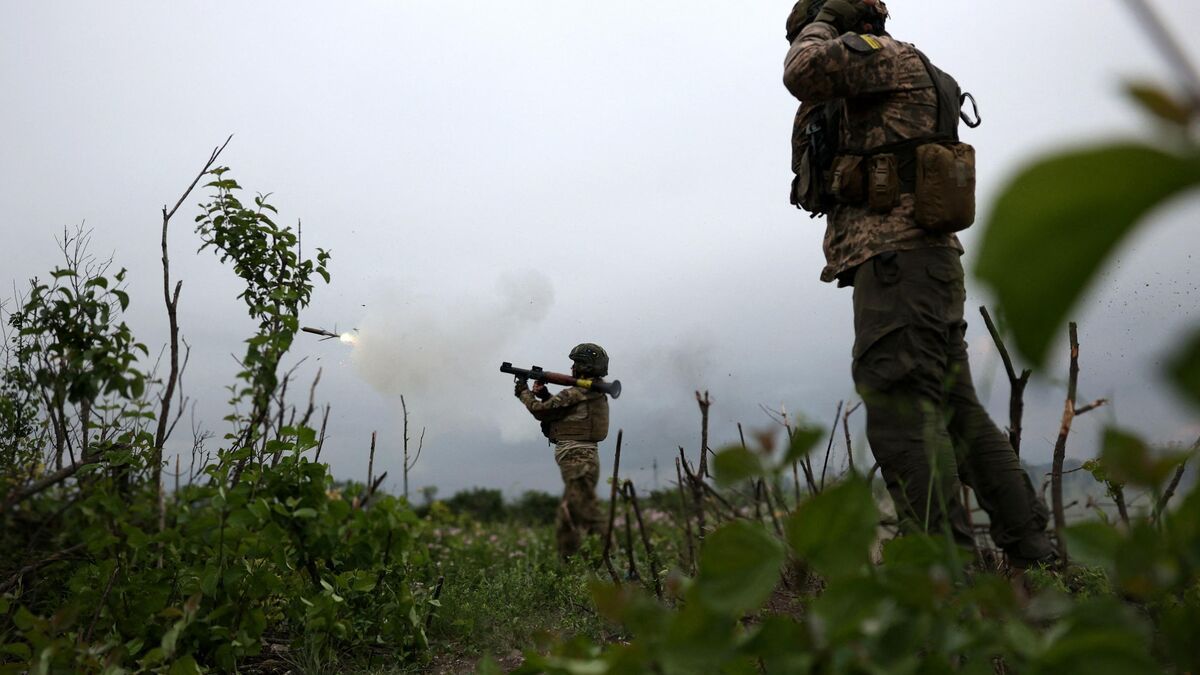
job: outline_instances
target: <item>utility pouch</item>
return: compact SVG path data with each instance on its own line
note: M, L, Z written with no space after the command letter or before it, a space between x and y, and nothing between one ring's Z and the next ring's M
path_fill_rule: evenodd
M897 157L893 154L878 154L870 157L867 172L867 200L868 206L872 211L880 213L889 212L898 204L900 192L900 180Z
M915 216L918 225L932 233L952 233L968 228L975 221L975 187L976 183L975 154L973 146L959 142L942 142L921 145L916 150L917 165L915 199L916 203Z
M835 201L842 204L861 204L865 198L865 182L863 170L863 157L858 155L839 155L834 158L829 181L829 192Z

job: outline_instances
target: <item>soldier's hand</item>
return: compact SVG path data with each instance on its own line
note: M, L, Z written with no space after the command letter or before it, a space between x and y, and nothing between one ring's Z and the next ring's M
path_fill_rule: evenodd
M815 21L829 23L841 34L853 31L857 32L863 30L868 22L875 4L874 0L827 0L817 16Z
M547 388L545 382L539 381L535 381L532 391L535 396L542 400L546 400L550 398L550 393Z
M528 390L527 380L519 378L515 378L514 394L519 397L522 393Z

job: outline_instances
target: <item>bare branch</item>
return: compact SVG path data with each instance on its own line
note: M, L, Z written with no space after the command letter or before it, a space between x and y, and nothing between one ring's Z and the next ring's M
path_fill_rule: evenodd
M322 376L323 369L319 368L310 388L308 403L305 413L300 422L301 427L306 427L315 409L315 392Z
M645 549L656 596L661 601L663 597L662 585L659 573L657 558L644 524L634 486L630 480L625 480L624 487L627 497L632 506L637 522L641 538Z
M168 317L170 353L170 369L161 401L153 457L153 475L156 483L161 483L162 455L163 447L169 435L170 408L180 371L179 364L179 330L177 312L182 281L177 282L172 294L168 242L168 233L170 220L201 179L211 168L221 153L232 139L231 134L222 145L214 149L209 158L191 183L182 194L173 208L168 211L165 205L162 209L161 248L163 275L163 295Z
M1155 505L1152 517L1152 521L1157 523L1163 513L1165 512L1170 501L1175 494L1186 470L1190 457L1182 462L1177 468L1173 476L1166 489ZM1198 438L1192 447L1192 453L1200 451L1200 438Z
M96 453L55 472L27 486L13 491L0 505L0 513L5 512L9 507L44 491L71 477L81 469L89 465L97 463L101 460L101 453Z
M410 470L415 467L419 460L423 446L423 440L427 429L423 426L418 441L418 448L411 462L407 466L407 470Z
M1072 321L1069 325L1070 353L1070 361L1067 396L1065 401L1059 435L1054 448L1051 482L1051 492L1054 521L1059 557L1065 565L1068 561L1066 545L1063 534L1065 526L1065 509L1063 505L1062 477L1067 441L1076 412L1076 401L1079 370L1079 347L1077 325Z
M617 440L614 458L612 485L610 493L610 506L604 544L602 552L602 559L614 583L620 584L619 576L611 560L611 552L613 529L619 481L619 469L623 436L623 430L619 430Z
M1074 415L1077 417L1094 410L1108 403L1108 399L1101 398L1091 403L1076 409Z
M675 457L675 461L680 499L681 516L684 526L686 542L687 559L683 561L685 568L690 570L692 575L695 575L695 557L694 540L691 525L691 519L688 513L686 494L684 488L684 480L681 467L680 460Z
M1029 381L1032 371L1025 369L1017 376L1010 354L985 305L981 306L980 310L988 330L1000 354L1010 385L1009 418L1009 439L1015 453L1019 456L1021 447L1024 404L1024 393Z
M313 461L319 461L322 449L325 441L327 424L331 408L327 403L323 416L322 424L320 430L318 443Z
M707 457L709 452L708 439L708 431L709 411L712 402L708 391L704 391L703 396L700 391L696 391L695 396L701 412L701 442L699 466L699 474L701 478L711 476L708 470Z
M839 401L836 411L825 454L820 478L819 491L823 491L825 483L826 472L828 467L828 463L837 430L838 424L841 418L842 411L845 401Z
M0 593L6 592L17 585L24 576L40 569L55 562L69 558L86 547L86 543L80 543L58 552L40 561L27 565L23 567L10 577L7 581L0 585Z
M851 436L849 424L849 420L852 414L858 410L864 403L860 401L845 412L843 416L843 424L849 468L850 472L855 472L855 468L854 461Z
M367 485L369 488L373 483L374 478L373 469L376 447L376 438L377 434L374 430L371 435L368 470Z

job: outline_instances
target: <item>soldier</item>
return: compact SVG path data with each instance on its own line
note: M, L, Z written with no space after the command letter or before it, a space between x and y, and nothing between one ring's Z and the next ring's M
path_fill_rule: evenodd
M598 443L607 437L609 416L608 401L604 394L579 387L571 387L551 396L543 382L535 382L533 390L529 389L525 380L517 378L515 394L541 424L542 431L555 446L555 456L564 484L564 492L556 518L556 540L559 553L565 559L578 551L583 535L598 533L600 526L600 516L595 491L599 478ZM571 350L569 357L573 361L572 376L598 379L608 374L609 357L597 344L583 343Z
M961 546L975 549L961 496L960 480L973 488L980 504L990 516L992 537L1016 568L1055 560L1045 529L1048 515L1009 442L981 406L972 383L965 342L963 248L954 233L974 220L974 156L971 147L958 142L957 126L965 98L952 78L933 66L914 46L895 40L886 31L887 7L878 0L799 0L788 19L784 84L801 103L793 134L793 203L817 215L827 214L822 281L853 287L855 339L851 374L867 408L867 437L905 529L950 533ZM951 175L950 181L938 183L939 175Z

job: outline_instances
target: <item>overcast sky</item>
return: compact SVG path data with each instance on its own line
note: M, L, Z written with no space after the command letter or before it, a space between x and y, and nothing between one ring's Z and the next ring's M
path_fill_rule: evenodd
M677 445L695 455L699 434L694 389L712 391L714 446L735 439L737 421L754 430L770 425L761 404L828 424L839 399L850 399L851 291L820 283L822 226L788 205L790 132L795 103L781 85L786 0L425 2L6 2L0 19L0 233L0 280L22 283L56 264L55 234L81 223L94 230L93 250L130 269L134 302L128 318L140 339L155 348L166 341L158 252L159 208L176 200L216 144L236 133L222 160L248 192L270 192L285 221L303 220L304 246L332 249L333 284L319 288L302 324L361 330L358 348L299 336L294 353L307 380L322 367L321 397L333 405L326 455L339 476L364 478L370 432L380 431L378 465L399 481L399 394L407 399L416 435L426 426L425 450L411 483L440 486L442 496L475 484L518 491L559 487L551 453L497 369L501 361L565 370L572 345L591 340L606 346L626 394L612 404L613 432L601 455L607 473L617 427L626 429L624 462L639 485L666 484ZM1150 136L1155 128L1119 93L1125 78L1169 81L1170 73L1118 0L999 3L894 0L892 33L917 44L979 99L985 125L964 135L977 147L983 205L1023 163L1053 148L1118 136ZM1115 405L1080 420L1070 455L1091 456L1097 430L1112 421L1144 431L1159 442L1191 441L1200 431L1196 416L1167 395L1157 372L1171 344L1197 321L1200 198L1192 194L1157 213L1075 314L1081 323L1081 398L1111 397ZM228 384L249 331L234 273L198 247L191 225L201 191L178 214L171 236L174 274L184 282L179 323L194 348L186 385L202 420L220 435ZM1025 456L1046 461L1056 433L1066 367L1060 358L1031 390ZM1003 426L1008 392L980 320L968 334L980 389ZM1200 23L1200 3L1157 0L1182 27ZM972 283L967 315L975 317L986 290ZM965 235L969 263L979 232Z

